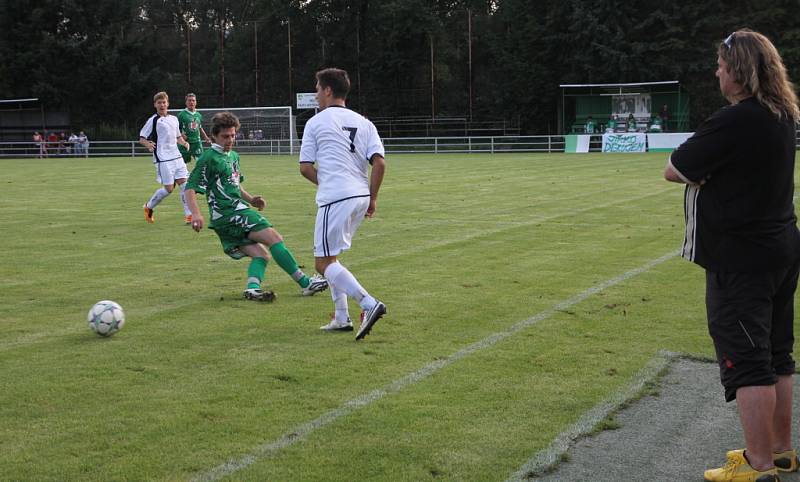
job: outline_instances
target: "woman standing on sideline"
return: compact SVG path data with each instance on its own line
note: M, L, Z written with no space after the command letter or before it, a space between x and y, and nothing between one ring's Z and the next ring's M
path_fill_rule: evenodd
M705 471L705 480L715 482L740 481L771 482L779 480L777 472L798 470L797 452L791 446L793 351L793 311L800 256L800 239L793 204L796 124L799 117L797 98L778 51L764 35L745 29L734 32L719 45L717 75L721 92L730 104L712 115L671 157L663 175L667 180L686 184L685 195L686 230L682 256L706 269L706 305L709 330L715 349L726 401L736 400L745 439L745 449L728 451L725 467Z

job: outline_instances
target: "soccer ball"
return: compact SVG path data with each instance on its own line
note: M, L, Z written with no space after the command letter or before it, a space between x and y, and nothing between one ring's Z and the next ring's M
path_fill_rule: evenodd
M115 302L107 300L103 300L96 303L90 310L87 317L88 324L90 329L97 334L104 337L110 337L120 330L124 326L125 320L125 316L121 306Z

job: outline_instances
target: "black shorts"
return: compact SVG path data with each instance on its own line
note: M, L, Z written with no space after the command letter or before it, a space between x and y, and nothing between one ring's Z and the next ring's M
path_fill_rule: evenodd
M794 374L795 363L792 357L794 339L793 334L794 297L798 280L799 262L786 268L765 273L748 273L706 272L706 303L709 331L715 347L726 402L736 399L736 390L741 387L775 385L778 376Z

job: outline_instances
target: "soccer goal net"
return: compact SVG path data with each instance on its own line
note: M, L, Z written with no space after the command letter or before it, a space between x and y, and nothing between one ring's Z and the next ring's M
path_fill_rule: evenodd
M280 154L292 154L298 152L299 146L295 120L290 106L276 107L217 108L198 108L203 117L202 123L205 131L210 136L213 116L219 112L227 111L237 116L241 125L237 138L235 150L241 153ZM170 113L177 116L182 109L169 109Z

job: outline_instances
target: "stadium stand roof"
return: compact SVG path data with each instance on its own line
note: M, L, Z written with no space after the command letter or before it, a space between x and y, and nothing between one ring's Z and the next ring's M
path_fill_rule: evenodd
M558 86L561 88L567 88L590 87L626 87L643 86L658 85L675 84L679 84L679 81L675 80L675 81L643 82L637 83L621 83L599 84L562 84Z
M40 99L36 98L22 98L20 99L4 99L0 100L0 103L10 103L29 102L37 101Z

